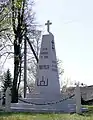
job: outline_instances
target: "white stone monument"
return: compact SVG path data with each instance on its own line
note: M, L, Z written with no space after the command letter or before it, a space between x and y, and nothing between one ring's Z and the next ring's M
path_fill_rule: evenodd
M49 98L50 100L54 99L55 101L55 98L59 99L60 93L60 89L59 78L57 65L56 52L55 48L54 37L52 33L50 33L49 26L49 25L53 23L50 23L48 20L47 23L44 25L47 25L47 30L48 34L47 35L43 35L42 40L39 59L37 70L37 75L35 83L35 91L38 93L39 97L41 96L46 98L44 99ZM30 95L30 94L28 94L27 96L29 99Z
M22 99L29 102L31 102L41 104L55 102L55 104L48 105L34 105L23 103L19 101L21 103L17 104L12 104L12 109L14 109L16 105L17 107L18 105L19 109L23 109L23 110L30 107L31 110L32 108L37 111L37 110L41 111L43 110L47 110L47 112L52 111L69 111L68 107L68 103L73 103L72 100L65 101L62 103L56 104L56 102L63 98L61 97L60 90L59 77L57 63L56 53L55 46L54 37L52 33L51 34L49 26L53 23L50 23L48 20L47 23L44 25L47 25L47 34L42 36L42 40L40 52L38 65L37 68L37 72L35 84L35 91L32 93L27 94L26 98Z
M44 112L71 112L76 111L76 107L75 103L76 103L74 98L70 98L65 100L62 101L62 99L64 99L64 97L68 97L69 96L64 96L60 94L60 89L59 78L57 65L56 52L55 48L54 37L52 33L50 32L49 25L53 24L51 23L48 20L47 23L44 25L47 25L47 30L48 34L42 36L42 40L39 59L37 70L37 75L35 83L35 91L32 93L27 94L27 97L22 99L24 100L23 101L27 101L24 103L25 102L20 101L22 102L19 101L19 103L11 104L12 108L12 110L17 111L25 111ZM44 102L45 103L54 103L52 104L48 104L44 105ZM36 103L40 105L33 104L32 103ZM61 101L63 102L57 102L61 100ZM31 104L26 103L26 102L28 102ZM79 92L78 90L77 92ZM43 105L41 105L42 103ZM78 106L78 103L77 104Z
M45 96L51 96L52 94L52 98L55 97L56 97L60 95L60 89L59 78L57 65L56 52L55 48L54 37L52 33L50 33L49 26L49 25L53 23L50 23L49 21L46 23L47 27L47 32L50 34L44 35L43 34L42 41L40 52L39 61L37 71L37 76L35 84L36 88L36 91L40 92L39 93L44 95Z

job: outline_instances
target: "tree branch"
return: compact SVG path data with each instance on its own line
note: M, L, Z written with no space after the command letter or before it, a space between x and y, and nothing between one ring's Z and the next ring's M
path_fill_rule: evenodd
M29 44L32 51L34 55L37 62L38 64L38 58L36 54L30 41L28 37L26 35L25 37L28 42L28 44Z
M12 44L14 45L12 41L11 40L10 36L7 34L7 36Z
M5 59L3 63L2 67L2 69L4 65L9 55L10 54L8 54Z
M6 54L15 54L12 52L6 52L0 55L0 57L1 57Z

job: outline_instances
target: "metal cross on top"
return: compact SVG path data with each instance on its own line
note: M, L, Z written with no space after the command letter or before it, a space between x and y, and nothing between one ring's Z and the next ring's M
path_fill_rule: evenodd
M47 32L50 32L50 29L49 28L52 23L48 20L47 23L44 24L47 25Z

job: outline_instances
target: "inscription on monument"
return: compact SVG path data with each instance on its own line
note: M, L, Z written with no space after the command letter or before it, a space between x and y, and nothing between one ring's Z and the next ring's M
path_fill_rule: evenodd
M52 61L52 63L56 64L56 61Z
M48 59L48 56L44 56L45 59Z
M52 71L57 72L57 66L56 61L52 61Z
M45 79L44 76L42 76L42 80L40 82L37 78L37 86L48 86L48 79L49 78Z
M41 57L40 55L41 59L45 58L43 59L48 59L48 51L47 50L49 49L46 48L42 48Z
M57 72L57 69L52 68L52 71Z
M54 51L55 48L54 43L53 39L51 43L52 43L52 48Z
M43 50L47 50L47 48L43 48Z
M41 60L43 57L44 56L40 56Z
M42 55L48 54L48 52L41 52Z
M45 69L49 69L49 65L39 65L39 69L42 69L40 70Z

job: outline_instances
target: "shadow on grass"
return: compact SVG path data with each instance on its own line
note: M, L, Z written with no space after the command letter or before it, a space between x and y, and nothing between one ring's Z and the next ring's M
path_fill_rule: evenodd
M86 117L93 116L93 110L88 110L90 111L79 114L78 115Z
M83 114L87 117L88 116L93 116L93 105L89 106L91 105L87 106L88 110L89 111Z

